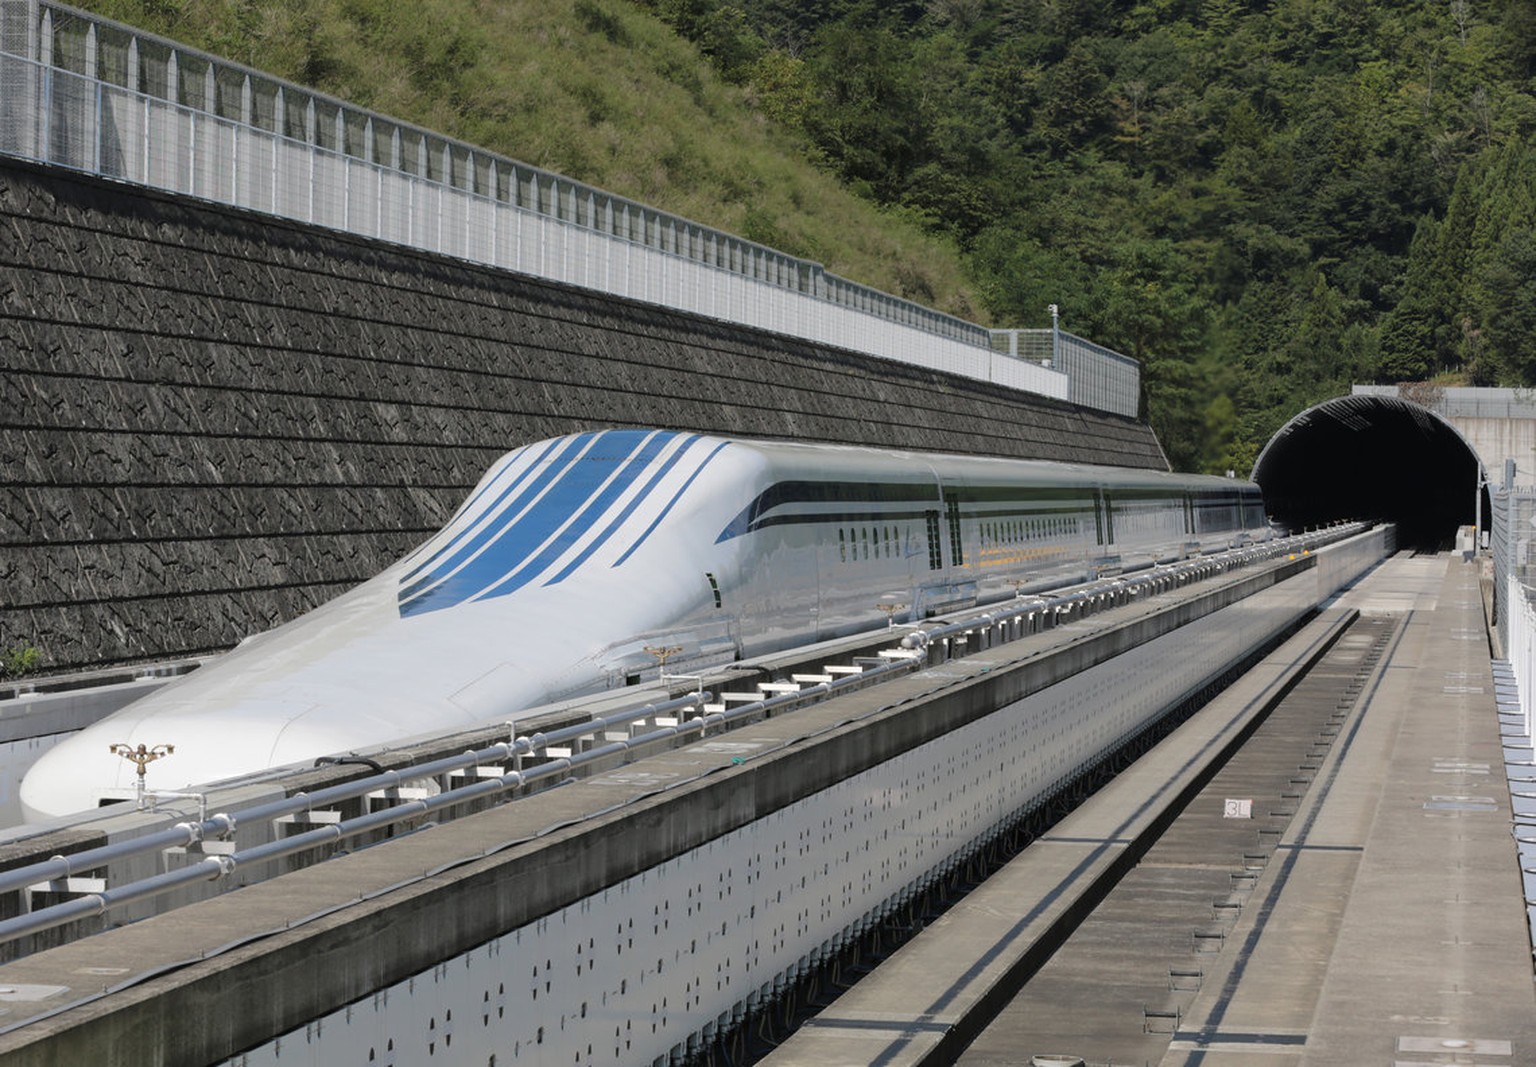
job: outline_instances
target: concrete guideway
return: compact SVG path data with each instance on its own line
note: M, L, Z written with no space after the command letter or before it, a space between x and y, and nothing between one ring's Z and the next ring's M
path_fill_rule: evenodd
M1532 1063L1536 1034L1530 943L1514 848L1476 570L1458 558L1398 556L1340 599L1334 608L1217 700L802 1029L766 1062L774 1064L957 1062L982 1067L1059 1054L1061 1063L1162 1063L1166 1067L1298 1067L1305 1064L1480 1065ZM1134 840L1138 814L1174 781L1192 751L1250 707L1356 610L1364 616L1315 673L1298 684L1295 703L1306 705L1305 687L1352 693L1346 713L1331 696L1318 724L1299 720L1282 705L1096 909L1087 889ZM1252 821L1224 818L1234 797L1252 803Z
M777 1067L802 1067L830 1063L933 1064L953 1062L1024 983L1056 953L1095 907L1132 868L1195 792L1308 666L1324 655L1349 625L1349 616L1335 612L1305 628L1092 798L1044 834L998 874L967 895L916 939L827 1008L764 1062ZM1018 1063L1030 1050L1013 1046L1007 1062Z

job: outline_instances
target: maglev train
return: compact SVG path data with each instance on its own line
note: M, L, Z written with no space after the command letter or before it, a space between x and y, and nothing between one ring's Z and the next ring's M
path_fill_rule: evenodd
M24 776L19 799L33 821L134 797L135 765L111 751L112 745L174 746L174 753L147 766L148 789L172 790L512 717L525 708L654 677L659 659L647 649L675 648L667 669L727 661L885 625L894 610L897 622L1219 549L1269 535L1258 487L1226 478L830 445L741 440L658 430L611 430L578 434L518 447L494 465L446 526L408 557L320 608L263 634L55 746Z

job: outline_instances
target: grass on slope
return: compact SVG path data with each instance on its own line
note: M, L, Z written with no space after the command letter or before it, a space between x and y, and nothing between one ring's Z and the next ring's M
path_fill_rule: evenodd
M836 274L975 320L984 314L965 281L957 250L911 222L860 199L806 159L806 149L755 112L740 89L721 81L695 47L625 0L78 0L83 8L373 109L820 263Z

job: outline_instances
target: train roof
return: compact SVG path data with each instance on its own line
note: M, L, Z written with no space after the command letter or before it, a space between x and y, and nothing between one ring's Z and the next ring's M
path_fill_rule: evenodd
M953 453L931 453L858 445L721 437L724 441L757 454L774 466L803 467L810 464L820 467L826 474L845 473L851 476L905 472L926 474L930 470L947 477L969 480L1016 481L1024 473L1033 482L1067 485L1091 484L1109 488L1140 488L1228 490L1254 487L1252 482L1222 476L1161 471Z

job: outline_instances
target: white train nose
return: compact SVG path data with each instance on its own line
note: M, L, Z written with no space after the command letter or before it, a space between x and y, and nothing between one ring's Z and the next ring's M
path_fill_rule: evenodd
M389 726L355 710L348 716L324 713L329 709L306 700L251 699L227 705L226 716L196 715L196 702L178 700L175 706L155 705L153 697L62 741L42 756L24 776L17 795L27 822L45 821L137 798L139 765L143 763L145 792L197 790L208 784L260 773L275 766L309 762L318 757L356 749L359 736L390 738ZM431 722L441 717L441 708L397 701L411 722Z
M135 800L138 791L139 765L143 764L145 792L172 791L266 769L275 740L293 715L280 713L268 716L258 714L228 722L178 715L145 715L137 719L108 719L60 742L40 758L24 776L17 795L27 822L37 822L94 809L105 804Z
M18 790L18 796L26 822L37 822L90 810L107 803L133 799L136 791L137 767L112 751L110 745L88 729L56 745L41 757L25 775ZM165 773L152 765L159 760L146 760L146 783L154 782L164 788ZM153 754L154 748L146 746L146 755Z

